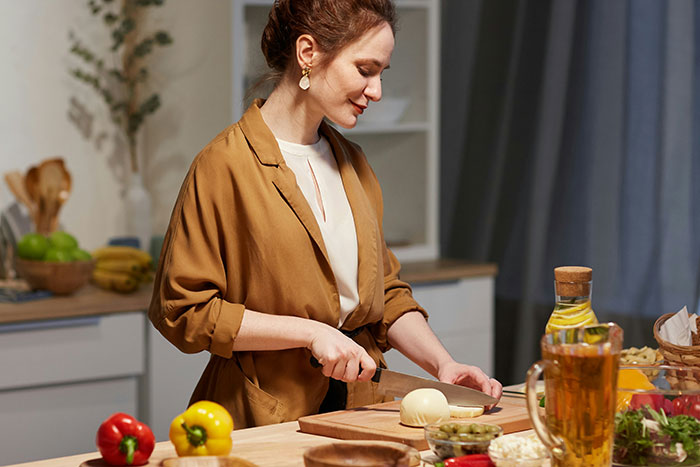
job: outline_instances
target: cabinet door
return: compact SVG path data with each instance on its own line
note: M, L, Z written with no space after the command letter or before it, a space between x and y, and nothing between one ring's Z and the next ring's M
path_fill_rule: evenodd
M475 277L452 282L422 283L413 286L413 296L429 314L429 324L451 355L459 362L477 366L489 374L493 373L494 355L493 321L494 305L493 277ZM392 349L384 355L390 368L418 376L429 377L428 373L423 370L396 350Z
M0 325L0 434L0 464L16 463L45 458L96 451L95 436L100 423L114 412L126 412L139 418L139 383L144 371L144 314L139 312Z
M144 370L144 314L139 312L97 316L2 325L0 329L0 390L125 376L142 374Z
M118 412L136 414L138 385L136 376L102 381L0 391L0 434L0 464L5 465L96 451L95 438L100 423L113 413Z
M148 350L149 354L148 391L147 416L157 441L167 441L170 424L175 417L186 409L191 395L209 359L209 353L187 354L183 353L161 335L152 325L149 329L149 339Z

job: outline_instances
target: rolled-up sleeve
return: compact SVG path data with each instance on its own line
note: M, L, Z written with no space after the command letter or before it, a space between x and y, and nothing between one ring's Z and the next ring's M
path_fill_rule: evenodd
M233 208L221 199L231 199L232 185L215 163L217 155L209 152L198 155L184 181L176 202L165 238L154 285L154 289L149 311L149 319L164 337L185 353L196 353L204 350L229 359L233 350L233 341L239 330L245 308L243 304L229 302L225 300L227 284L230 279L223 253L234 239L229 225L225 243L223 234L225 227L221 225L222 210Z
M390 249L385 248L384 257L384 313L382 321L374 325L372 331L378 346L382 352L386 352L392 348L387 337L388 330L394 322L406 313L415 311L420 313L427 319L429 314L419 305L413 297L410 285L399 278L400 267L400 263Z

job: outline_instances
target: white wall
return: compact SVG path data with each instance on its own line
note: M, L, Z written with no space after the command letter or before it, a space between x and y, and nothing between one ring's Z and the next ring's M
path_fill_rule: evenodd
M122 185L125 174L126 153L120 152L110 137L98 146L98 134L114 130L101 98L68 74L69 65L79 63L69 53L68 31L72 29L89 41L92 48L106 50L109 39L102 23L90 15L83 0L2 0L0 29L0 174L12 170L26 171L29 166L49 157L63 156L73 177L72 195L61 211L60 220L65 229L75 234L84 247L92 249L105 243L108 237L125 233L122 203ZM230 59L230 2L223 0L167 0L164 7L152 9L152 26L168 29L175 43L152 54L152 80L161 95L162 107L146 121L142 139L145 184L153 198L153 233L164 233L179 187L192 159L200 148L231 122ZM92 135L85 139L68 117L70 96L76 96L94 116ZM3 180L0 184L0 207L4 207L14 200Z

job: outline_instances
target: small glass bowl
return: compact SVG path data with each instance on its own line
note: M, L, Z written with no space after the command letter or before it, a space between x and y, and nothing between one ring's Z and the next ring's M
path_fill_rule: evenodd
M498 467L542 467L551 465L549 453L534 433L513 433L501 437L498 441L491 443L488 450L488 454L494 464ZM538 450L542 452L542 457L533 457L533 444L538 444ZM531 455L526 458L524 453L520 453L516 452L519 447L522 451L527 450L527 446L530 446ZM499 444L501 448L510 445L510 453L504 454L503 449L499 449Z
M656 435L657 431L650 428L654 419L648 412L644 419L648 429L643 432L657 444L654 450L649 449L641 453L644 457L644 462L633 462L627 446L636 440L629 438L628 432L621 429L623 420L628 420L627 411L644 411L649 408L669 419L679 415L688 415L700 420L700 367L687 367L668 365L627 365L620 367L620 385L617 390L616 427L613 448L613 466L646 465L651 462L658 466L700 465L700 455L681 460L675 453L675 444L670 437L662 434ZM631 375L622 375L624 371L632 371Z
M443 459L471 454L486 453L492 440L503 434L503 429L497 425L474 423L466 421L447 421L426 425L424 429L425 437L432 451L439 457Z

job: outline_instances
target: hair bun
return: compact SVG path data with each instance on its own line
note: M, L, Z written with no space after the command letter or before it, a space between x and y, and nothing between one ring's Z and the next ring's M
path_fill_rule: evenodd
M269 11L268 20L261 37L261 48L268 66L276 72L283 73L291 63L294 55L296 38L304 34L311 34L318 44L326 59L330 58L345 46L362 35L366 31L384 21L395 31L395 10L392 0L275 0Z
M290 15L289 0L276 0L270 10L267 23L262 34L261 45L262 51L268 66L273 69L279 71L284 70L290 57L290 51L289 46L292 41L290 27L289 29Z

